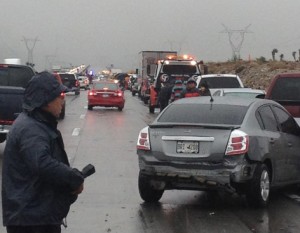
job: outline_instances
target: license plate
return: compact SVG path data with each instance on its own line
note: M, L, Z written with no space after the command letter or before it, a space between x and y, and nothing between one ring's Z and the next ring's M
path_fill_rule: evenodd
M105 97L109 97L109 95L108 94L104 94L101 96Z
M187 141L177 141L177 145L176 150L177 153L188 153L192 154L195 153L193 154L199 153L199 142Z

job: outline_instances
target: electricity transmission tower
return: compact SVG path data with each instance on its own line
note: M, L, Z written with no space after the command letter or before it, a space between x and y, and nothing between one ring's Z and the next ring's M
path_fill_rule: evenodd
M35 46L37 41L39 41L37 36L35 39L31 39L25 38L23 35L23 40L26 46L28 53L28 59L26 64L32 67L34 66L33 59L33 50ZM32 46L29 46L29 42L32 42Z
M241 59L240 58L240 52L244 39L246 33L253 33L247 29L252 25L250 24L247 26L242 30L234 30L230 29L223 24L222 24L225 29L226 30L221 31L221 33L227 33L229 38L229 42L231 46L232 50L232 56L233 60Z

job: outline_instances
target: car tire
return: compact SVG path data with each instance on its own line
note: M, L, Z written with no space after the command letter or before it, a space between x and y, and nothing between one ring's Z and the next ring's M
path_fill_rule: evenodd
M93 106L89 105L88 106L88 110L93 110Z
M150 183L150 181L149 177L145 175L140 172L139 174L138 181L138 185L140 196L145 202L153 203L154 202L158 202L161 198L164 192L164 190L158 190L154 189Z
M75 95L80 95L80 91L75 91Z
M147 106L148 102L148 98L143 97L145 98L143 100L144 104L146 104Z
M155 109L152 105L151 107L151 102L149 102L149 113L152 113L153 114L155 110Z
M136 92L132 92L132 96L135 96L136 94Z
M270 177L270 173L268 167L264 164L258 164L254 172L253 178L250 182L246 193L246 197L249 205L255 207L263 207L267 206L270 196L270 182L271 184Z
M118 107L118 111L122 111L123 109L123 107Z
M0 134L0 143L4 142L6 139L6 134Z

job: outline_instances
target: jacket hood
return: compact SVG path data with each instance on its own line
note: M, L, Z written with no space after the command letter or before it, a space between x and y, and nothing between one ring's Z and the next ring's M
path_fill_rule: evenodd
M41 72L41 73L34 75L28 83L24 93L23 105L23 109L29 111L31 111L37 108L39 108L46 105L52 101L56 98L61 95L62 92L66 92L67 91L67 87L59 83L55 76L48 72Z

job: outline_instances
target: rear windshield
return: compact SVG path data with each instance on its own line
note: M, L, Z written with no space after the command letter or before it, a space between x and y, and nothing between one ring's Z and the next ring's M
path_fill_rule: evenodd
M157 122L180 123L217 124L228 125L240 125L242 122L247 111L248 107L244 106L231 105L205 104L199 105L201 104L175 104L169 106L162 114L159 118Z
M161 72L168 74L176 74L180 75L181 74L192 75L196 73L197 73L197 67L194 65L164 65Z
M76 75L70 74L60 74L62 80L75 80L76 79L75 76Z
M102 89L107 88L109 90L116 90L118 89L118 85L114 83L98 83L94 84L94 89Z
M24 87L24 89L31 78L32 78L34 74L32 70L26 67L0 67L0 86L9 86Z
M241 86L236 77L229 77L223 76L219 77L218 76L214 77L202 78L200 82L199 86L204 83L207 83L209 88L240 88Z
M271 99L280 100L300 100L300 77L295 77L291 78L280 78L276 81L271 94Z

